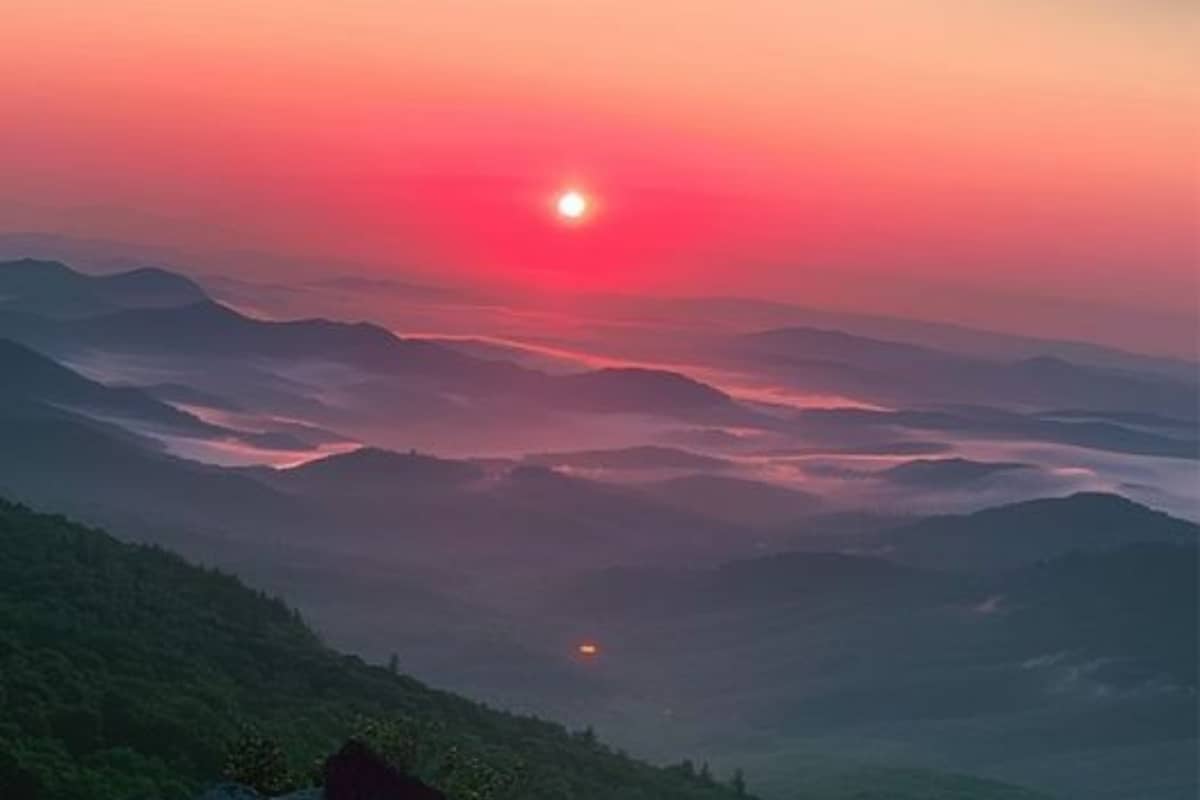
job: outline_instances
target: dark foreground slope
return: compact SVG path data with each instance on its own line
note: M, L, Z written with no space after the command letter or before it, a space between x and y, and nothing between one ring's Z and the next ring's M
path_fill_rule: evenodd
M501 713L329 650L287 605L249 590L233 577L195 567L161 550L120 543L103 533L0 501L0 797L24 800L124 800L131 797L188 798L198 785L219 777L226 746L247 722L280 741L298 765L334 750L363 716L405 718L435 724L454 745L501 765L523 764L528 776L519 792L522 800L615 797L650 800L716 800L736 794L687 770L655 768L609 751L588 735L572 735L558 725Z

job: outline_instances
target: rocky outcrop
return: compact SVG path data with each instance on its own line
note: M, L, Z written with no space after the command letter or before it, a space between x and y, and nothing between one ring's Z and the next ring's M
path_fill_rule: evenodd
M444 794L397 770L360 742L351 739L340 751L326 759L323 769L324 787L301 790L272 798L270 800L448 800ZM228 783L212 787L196 800L266 800L265 796L242 784Z
M324 768L324 800L446 800L445 795L396 770L360 742L352 740L326 761Z

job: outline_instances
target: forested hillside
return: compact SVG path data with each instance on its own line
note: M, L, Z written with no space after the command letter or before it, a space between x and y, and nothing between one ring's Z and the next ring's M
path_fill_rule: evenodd
M456 788L469 780L462 770L512 776L515 787L469 797L571 800L716 800L741 794L689 765L661 770L609 750L588 732L570 733L559 725L496 711L328 649L287 605L250 590L233 577L193 566L163 550L121 543L102 532L0 501L0 795L7 800L126 800L131 797L186 798L221 775L229 747L250 727L280 744L298 779L368 719L396 721L428 733L438 773L430 777L457 800Z

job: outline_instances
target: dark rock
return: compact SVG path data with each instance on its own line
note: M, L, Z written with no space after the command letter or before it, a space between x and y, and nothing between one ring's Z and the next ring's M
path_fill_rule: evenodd
M388 764L361 742L351 740L325 762L324 769L325 800L446 800L445 795L425 785L418 780L403 774Z

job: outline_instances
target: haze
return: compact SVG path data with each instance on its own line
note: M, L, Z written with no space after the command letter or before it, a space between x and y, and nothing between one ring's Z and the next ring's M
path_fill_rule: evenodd
M1096 340L1140 351L1186 355L1194 351L1195 237L1196 8L1177 2L932 3L756 3L749 9L721 2L413 2L160 4L125 0L99 4L20 2L6 10L7 44L2 59L5 143L0 159L2 227L168 246L216 268L278 280L296 273L245 253L281 253L330 273L334 262L376 275L546 291L767 296L808 305L947 320L988 328ZM604 204L594 226L565 231L544 214L548 197L578 180ZM212 256L242 252L236 266Z
M0 20L0 796L6 800L412 800L1195 800L1200 790L1200 335L1196 158L1198 6L1172 0L534 0L9 1Z

